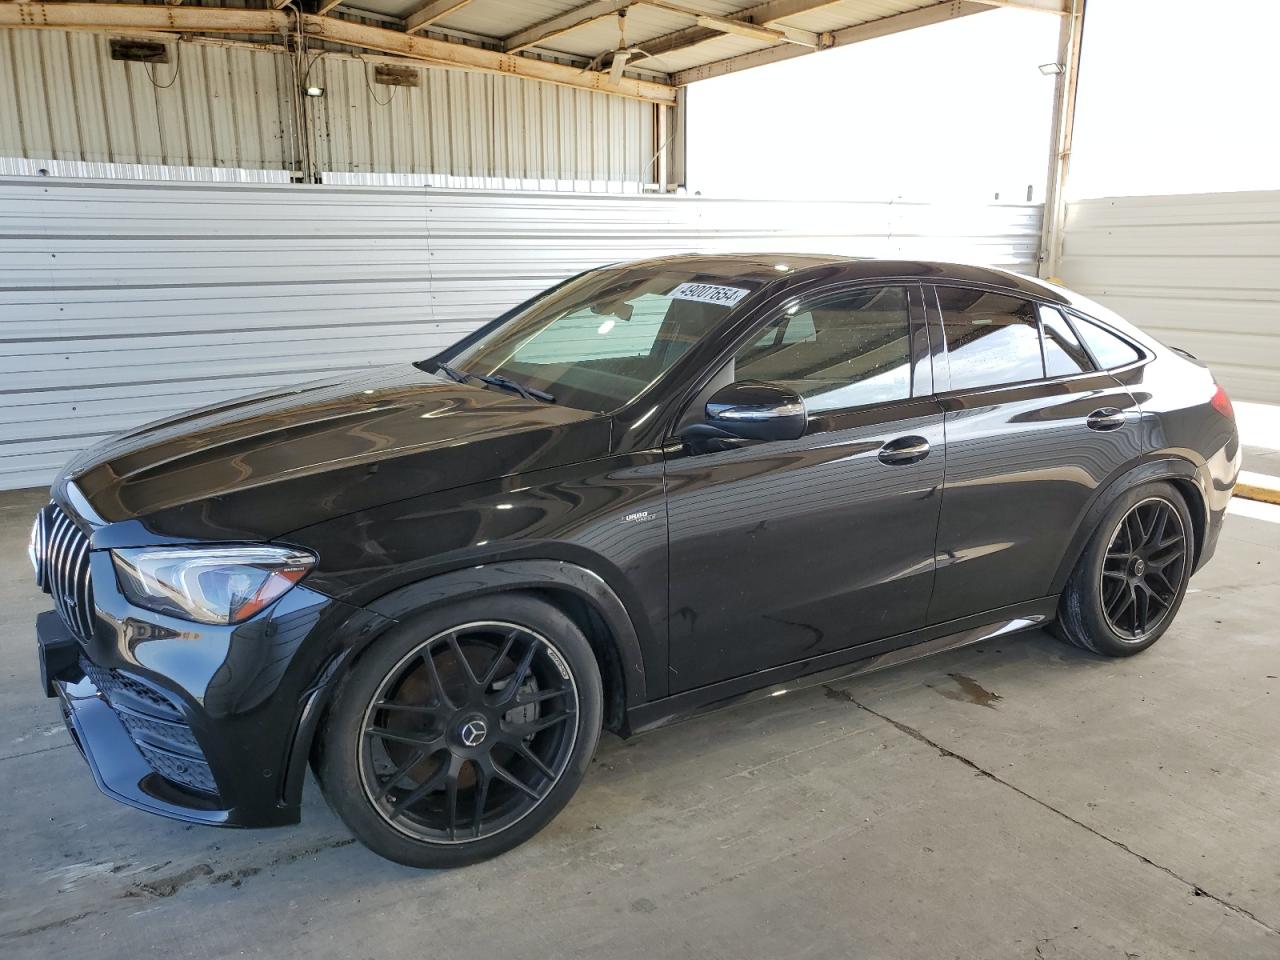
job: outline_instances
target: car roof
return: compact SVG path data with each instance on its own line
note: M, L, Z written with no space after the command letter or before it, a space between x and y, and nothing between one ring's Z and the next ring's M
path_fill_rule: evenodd
M728 279L756 280L760 282L808 280L818 278L831 282L883 279L912 279L938 282L953 281L981 284L1064 304L1071 303L1066 291L1037 279L999 268L924 260L887 259L821 254L804 254L780 252L756 252L732 254L684 254L654 258L612 265L616 267L651 268L674 267L704 275Z

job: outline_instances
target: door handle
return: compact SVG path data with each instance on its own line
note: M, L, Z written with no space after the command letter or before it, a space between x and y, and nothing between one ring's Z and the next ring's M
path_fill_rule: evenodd
M1113 407L1104 407L1093 412L1086 418L1086 424L1089 428L1100 431L1116 430L1123 426L1127 420L1126 412Z
M898 438L887 442L881 447L878 456L882 463L893 465L899 465L915 463L924 459L930 452L930 444L923 436L911 435Z

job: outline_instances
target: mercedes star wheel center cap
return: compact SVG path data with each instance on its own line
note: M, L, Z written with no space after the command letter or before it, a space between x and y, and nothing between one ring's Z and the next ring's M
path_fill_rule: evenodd
M461 742L467 747L472 748L483 742L487 734L487 725L483 719L473 718L462 725L459 734Z

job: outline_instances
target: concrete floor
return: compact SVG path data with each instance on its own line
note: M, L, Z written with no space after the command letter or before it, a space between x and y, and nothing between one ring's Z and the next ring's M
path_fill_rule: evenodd
M417 872L382 861L355 844L312 788L301 827L267 832L230 832L175 824L121 807L99 795L50 702L38 692L30 622L44 603L30 583L24 538L39 495L0 497L0 693L0 955L7 957L185 957L356 958L373 957L792 958L1280 958L1280 509L1250 504L1229 518L1218 558L1196 578L1177 624L1150 653L1124 662L1092 658L1038 631L841 684L732 709L624 743L608 737L581 792L555 823L532 842L496 861L450 873Z

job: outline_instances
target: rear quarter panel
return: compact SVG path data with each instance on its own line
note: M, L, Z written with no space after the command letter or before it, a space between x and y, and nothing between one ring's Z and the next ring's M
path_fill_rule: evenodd
M1112 375L1132 394L1143 410L1144 433L1149 445L1144 461L1169 460L1190 464L1190 479L1199 491L1201 504L1190 504L1200 539L1197 564L1202 564L1210 556L1239 472L1242 455L1235 421L1222 415L1211 403L1218 388L1211 370L1201 362L1182 355L1104 306L1074 293L1070 308L1106 324L1141 345L1153 356L1149 361L1112 371Z

